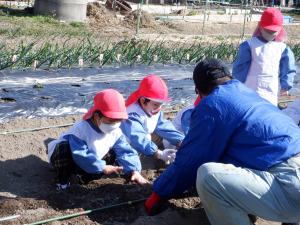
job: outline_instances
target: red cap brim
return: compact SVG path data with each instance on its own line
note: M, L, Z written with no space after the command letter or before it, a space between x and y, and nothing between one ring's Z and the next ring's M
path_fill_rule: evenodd
M145 97L146 98L153 101L157 102L162 103L170 102L171 100L171 98L163 99L164 100L160 99L157 99L153 98Z
M271 26L267 26L263 27L264 29L272 31L277 32L282 30L282 26L276 25L269 25Z
M109 118L112 119L128 119L128 115L127 112L110 112L106 113L103 113L104 116Z

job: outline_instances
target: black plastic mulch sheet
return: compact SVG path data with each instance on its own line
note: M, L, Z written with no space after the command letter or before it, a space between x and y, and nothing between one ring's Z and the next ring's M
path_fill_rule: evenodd
M192 79L192 73L194 66L162 65L147 67L143 66L131 67L119 67L93 68L50 70L38 70L34 71L30 70L20 71L0 71L0 123L10 118L21 116L27 117L56 116L83 113L91 106L93 97L97 92L107 88L113 88L121 92L125 98L138 87L140 80L148 74L157 74L165 80L169 88L169 94L172 100L166 107L170 109L173 105L182 104L192 104L195 97L194 85Z

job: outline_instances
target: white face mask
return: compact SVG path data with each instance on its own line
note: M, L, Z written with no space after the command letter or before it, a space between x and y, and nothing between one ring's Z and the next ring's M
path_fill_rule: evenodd
M101 122L100 126L99 124L99 129L104 133L109 133L116 129L120 127L121 123L122 122L112 123L114 124L109 124Z
M275 39L279 32L268 32L263 29L259 30L261 31L261 34L263 38L267 41L273 41Z

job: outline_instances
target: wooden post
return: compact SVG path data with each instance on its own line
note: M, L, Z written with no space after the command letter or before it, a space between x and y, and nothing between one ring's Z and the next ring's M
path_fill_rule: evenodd
M241 38L243 41L245 34L245 28L247 15L246 10L247 8L245 4L244 14L244 18L243 27Z
M208 4L208 0L206 0L205 8L204 15L203 23L202 28L202 35L204 35L204 30L205 26L206 16Z
M137 18L136 32L136 36L138 36L139 33L140 19L142 11L143 0L140 0L140 3L138 4L137 13L138 13Z

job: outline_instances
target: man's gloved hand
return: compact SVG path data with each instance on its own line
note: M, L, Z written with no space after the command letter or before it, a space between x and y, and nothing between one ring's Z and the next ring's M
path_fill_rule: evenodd
M170 163L174 162L176 155L176 151L178 150L172 149L166 149L162 151L160 150L159 149L156 153L157 158L163 160L166 164L170 164Z
M155 192L152 192L152 193L148 199L146 200L145 205L146 210L148 215L151 216L155 215L161 212L166 208L164 207L163 206L165 201L160 198Z

